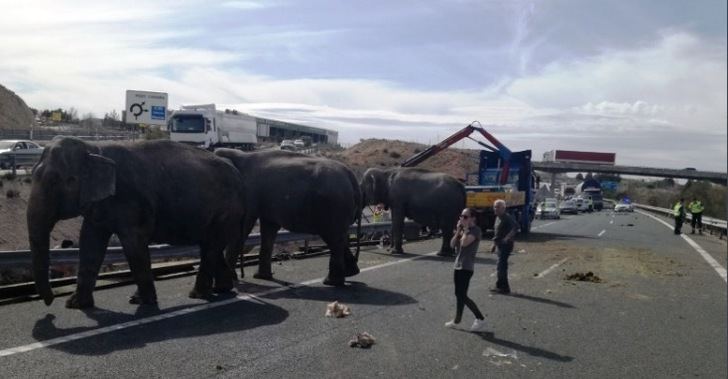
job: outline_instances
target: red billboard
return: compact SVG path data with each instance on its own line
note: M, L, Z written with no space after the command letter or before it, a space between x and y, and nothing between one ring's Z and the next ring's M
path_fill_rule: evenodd
M616 153L591 152L560 150L554 150L544 154L544 161L566 162L594 164L615 165Z

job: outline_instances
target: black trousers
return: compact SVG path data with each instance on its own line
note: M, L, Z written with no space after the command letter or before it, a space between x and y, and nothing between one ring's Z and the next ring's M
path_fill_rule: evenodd
M680 234L681 232L682 225L684 221L684 217L676 216L675 217L675 225L674 234Z
M698 213L691 213L692 216L691 221L691 226L694 233L696 226L697 225L698 225L698 229L702 231L702 212Z
M472 311L476 318L482 320L484 317L476 305L467 295L470 280L473 275L473 271L463 270L454 270L454 278L456 301L456 316L454 320L455 323L460 323L465 305Z

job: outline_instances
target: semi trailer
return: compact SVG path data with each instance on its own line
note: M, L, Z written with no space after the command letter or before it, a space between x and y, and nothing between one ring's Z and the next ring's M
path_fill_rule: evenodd
M183 106L172 114L168 122L168 129L171 140L192 145L209 150L220 147L236 148L242 150L253 150L257 142L257 122L255 117L240 112L227 110L223 111L217 110L214 104L205 104L203 105L191 105Z

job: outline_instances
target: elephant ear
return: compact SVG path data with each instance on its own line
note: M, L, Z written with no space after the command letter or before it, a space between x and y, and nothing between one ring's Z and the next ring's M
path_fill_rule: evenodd
M81 176L80 191L80 203L82 208L91 203L99 201L111 196L115 195L116 185L116 165L114 161L110 159L97 154L88 154L86 157L85 169Z

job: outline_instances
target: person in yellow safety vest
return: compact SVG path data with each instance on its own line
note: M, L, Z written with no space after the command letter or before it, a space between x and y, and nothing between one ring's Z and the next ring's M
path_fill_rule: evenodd
M701 201L696 198L693 198L693 201L688 205L688 209L691 214L691 224L692 230L691 234L695 234L695 229L697 223L698 226L698 230L701 235L702 233L702 214L704 210L704 207Z
M681 234L681 228L685 218L685 208L684 199L681 197L680 201L675 204L673 208L673 215L675 219L675 225L674 234L678 235Z

